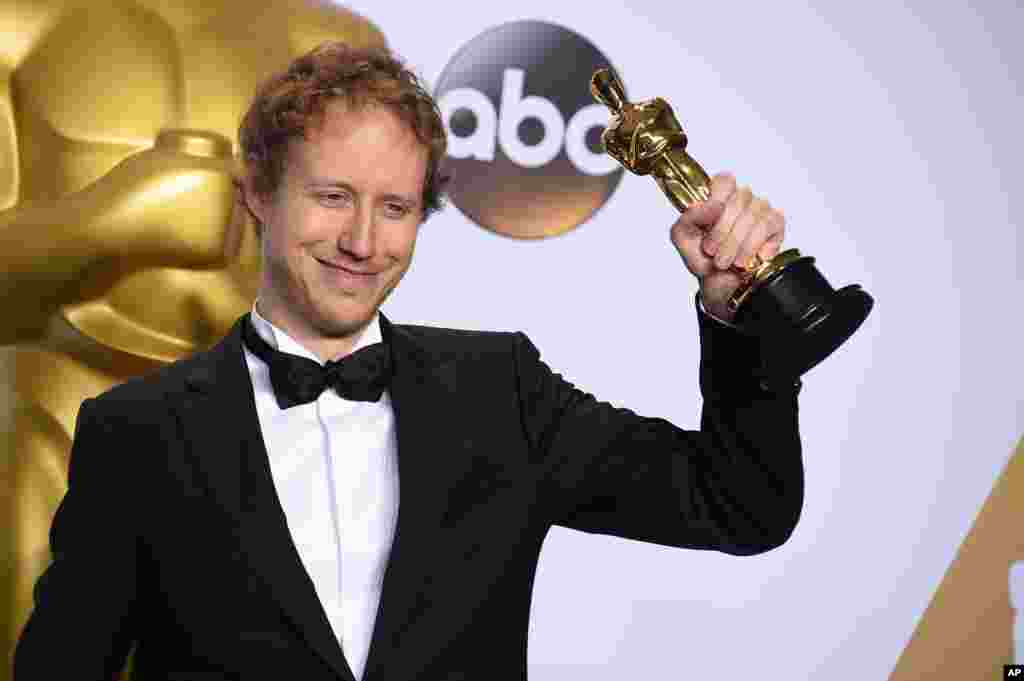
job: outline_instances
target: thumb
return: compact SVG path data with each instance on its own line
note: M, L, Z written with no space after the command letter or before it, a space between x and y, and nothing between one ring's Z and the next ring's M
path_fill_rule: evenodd
M724 203L715 200L692 205L680 217L671 229L671 241L688 268L694 275L701 276L711 271L713 258L703 252L703 241L707 232L718 220L725 208Z
M717 200L710 200L692 206L685 211L672 227L672 239L676 246L680 248L685 244L698 244L706 234L718 221L725 209L725 204Z
M725 209L725 203L719 200L713 199L691 206L683 215L681 219L687 226L687 231L693 233L700 233L701 235L715 225L721 216Z

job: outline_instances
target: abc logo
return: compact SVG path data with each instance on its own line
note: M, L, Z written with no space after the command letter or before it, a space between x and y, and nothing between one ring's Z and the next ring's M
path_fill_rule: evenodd
M448 192L451 202L480 226L505 235L522 238L536 238L565 233L582 223L606 202L622 177L622 168L603 151L599 137L610 117L607 107L593 101L588 88L593 71L611 64L588 40L563 27L538 21L520 21L501 25L474 38L451 59L438 80L436 96L449 137L447 164L454 176Z

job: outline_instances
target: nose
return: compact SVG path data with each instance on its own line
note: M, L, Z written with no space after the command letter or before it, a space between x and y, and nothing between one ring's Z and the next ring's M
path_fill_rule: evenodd
M371 207L365 206L360 206L346 228L339 235L337 245L339 250L356 259L362 260L370 258L373 254L374 248L375 218Z

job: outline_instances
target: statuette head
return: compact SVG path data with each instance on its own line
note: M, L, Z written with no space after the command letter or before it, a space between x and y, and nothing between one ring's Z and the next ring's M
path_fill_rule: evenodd
M620 79L610 68L597 70L592 77L590 86L591 92L596 99L607 106L615 113L620 114L627 102L625 97L624 88Z

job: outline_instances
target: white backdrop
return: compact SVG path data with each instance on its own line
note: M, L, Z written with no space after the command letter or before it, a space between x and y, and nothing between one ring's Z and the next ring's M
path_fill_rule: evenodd
M787 244L814 256L834 287L857 282L877 298L873 315L847 345L807 375L800 401L808 489L803 517L790 543L768 554L745 558L674 549L555 528L545 544L534 594L529 653L532 680L709 679L750 669L773 679L880 679L888 675L1023 429L1020 219L1010 193L1022 187L1022 10L1010 2L973 3L767 3L630 1L621 5L578 2L434 3L377 0L347 4L381 26L393 48L433 85L455 51L489 27L526 18L562 24L590 40L619 68L634 100L661 96L671 102L690 136L690 152L711 172L728 169L788 214ZM695 428L701 404L696 379L698 349L692 298L696 286L667 240L675 213L651 180L628 175L596 216L568 235L521 242L482 230L452 206L423 227L413 268L384 309L398 322L526 331L555 369L603 399Z

